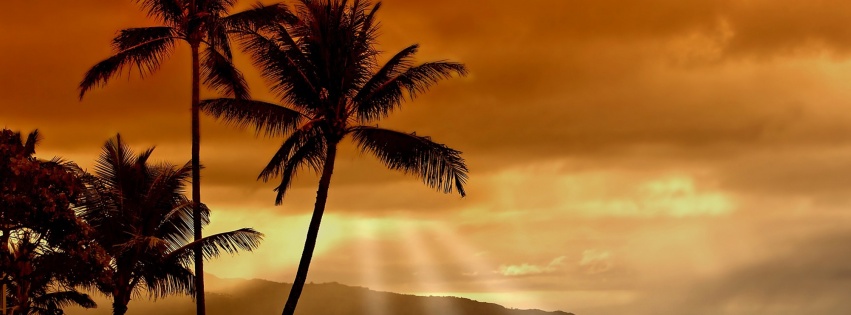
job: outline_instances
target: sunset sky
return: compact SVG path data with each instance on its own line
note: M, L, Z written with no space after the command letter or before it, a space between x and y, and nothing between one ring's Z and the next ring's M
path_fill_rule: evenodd
M689 0L645 0L418 1L386 0L378 17L382 24L381 50L393 53L413 43L421 44L420 61L447 59L468 64L470 76L444 81L380 125L426 136L464 152L470 171L468 198L439 194L412 177L387 170L371 156L345 145L338 160L317 249L308 282L337 282L380 290L428 295L456 295L518 308L558 309L584 315L661 314L850 314L851 306L851 52L851 2L840 0ZM136 150L156 145L154 159L184 164L190 157L190 63L188 47L181 45L157 73L144 79L134 72L90 92L81 103L76 89L86 70L111 54L110 41L120 28L154 25L131 0L78 0L71 2L41 1L5 1L0 22L0 126L25 132L38 128L44 137L36 156L44 158L59 156L90 168L104 141L119 132ZM304 172L282 206L274 207L274 184L254 181L282 141L225 126L207 118L202 123L203 200L215 213L205 234L251 226L267 235L256 253L223 258L208 264L208 272L219 277L293 281L319 179ZM275 102L245 55L234 57L249 79L253 97ZM204 90L202 99L219 96Z

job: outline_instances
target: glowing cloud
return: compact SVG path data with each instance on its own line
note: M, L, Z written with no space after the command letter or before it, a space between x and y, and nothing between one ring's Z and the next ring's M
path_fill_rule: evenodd
M524 263L520 265L501 265L498 273L507 276L520 276L542 274L555 272L564 265L565 256L559 256L546 265L536 265Z
M489 202L487 212L518 213L534 213L550 215L568 215L590 217L679 217L720 216L732 213L737 206L731 196L710 186L698 186L696 175L679 173L665 174L649 174L628 170L617 170L585 172L571 172L567 168L571 161L555 161L531 167L522 167L503 171L492 176L493 200ZM525 187L521 194L515 187Z

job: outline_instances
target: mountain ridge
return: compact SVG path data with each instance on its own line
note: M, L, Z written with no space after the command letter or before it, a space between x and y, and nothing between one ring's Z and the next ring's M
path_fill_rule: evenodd
M495 303L477 301L468 298L449 296L423 296L391 292L377 291L364 287L346 285L335 282L306 284L295 315L431 315L435 314L450 315L574 315L563 311L546 311L535 309L519 309L507 308ZM255 314L279 314L282 308L284 300L292 285L261 279L225 279L209 276L207 295L207 315ZM146 314L177 315L194 315L194 304L188 296L176 296L149 302L144 296L131 301L127 315ZM99 307L95 309L70 308L65 312L69 315L104 315L111 314L111 301L103 296L94 296Z

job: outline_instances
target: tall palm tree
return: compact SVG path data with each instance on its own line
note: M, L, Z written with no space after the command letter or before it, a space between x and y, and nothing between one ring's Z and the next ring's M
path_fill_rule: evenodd
M377 61L376 39L378 24L374 17L381 4L372 5L368 1L302 0L296 3L297 17L285 22L269 25L255 25L239 30L239 38L273 91L282 100L282 105L232 98L205 100L201 105L202 111L227 122L241 126L253 125L257 130L275 136L288 136L258 178L265 180L280 176L275 204L280 204L298 169L306 167L320 174L316 200L297 274L284 309L283 315L293 314L305 282L325 207L339 142L350 136L362 151L372 153L389 168L418 176L429 186L447 193L457 190L461 196L465 195L463 187L467 178L467 168L460 152L423 136L381 128L374 124L400 107L407 95L411 100L442 79L466 74L466 67L459 63L440 61L415 64L413 58L419 46L413 45L398 53L381 67Z
M148 161L154 148L147 149L137 155L124 143L119 135L106 142L95 166L95 174L86 177L87 189L82 205L83 216L94 230L95 239L110 257L110 264L105 276L98 279L98 289L113 297L113 315L125 314L129 300L143 288L154 298L178 293L199 294L193 280L201 275L191 273L190 265L194 260L193 249L201 249L204 259L218 256L222 252L235 253L241 250L251 251L259 245L263 235L249 228L212 235L193 241L193 202L184 196L184 187L192 172L190 162L180 167L165 163L150 165ZM202 205L200 220L205 224L209 223L209 210Z
M237 98L246 98L249 92L242 74L233 65L228 29L238 26L248 26L265 23L285 18L290 15L282 4L258 5L252 9L230 15L225 15L235 4L236 0L133 0L142 5L148 15L160 21L164 26L122 29L113 40L114 55L98 63L87 72L79 87L81 99L93 87L107 84L110 79L128 69L137 68L143 76L150 74L159 68L161 62L170 56L177 42L182 41L190 45L192 65L191 109L192 167L192 199L195 203L194 241L202 238L200 207L200 128L198 104L200 97L200 81L202 75L206 85ZM197 297L197 314L205 315L205 308L202 253L198 249L195 260L196 284L199 293Z

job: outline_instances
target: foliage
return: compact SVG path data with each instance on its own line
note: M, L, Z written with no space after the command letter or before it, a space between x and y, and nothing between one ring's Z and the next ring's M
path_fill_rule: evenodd
M182 41L194 47L204 46L200 62L204 83L231 96L242 98L247 97L248 89L242 74L233 65L229 31L237 26L257 25L284 18L289 14L281 4L263 5L259 4L248 10L226 15L236 2L231 0L137 0L149 16L164 24L160 26L132 28L120 30L112 42L113 56L103 60L92 67L85 75L80 85L80 99L94 87L104 85L112 78L134 68L144 77L153 73L159 68L162 62L170 57L177 42Z
M350 135L362 150L373 154L388 167L418 176L429 186L447 193L454 190L463 196L467 170L461 152L435 142L428 137L370 126L398 109L406 99L413 99L441 80L456 75L464 75L468 72L463 64L446 61L439 61L416 64L413 59L419 46L412 45L396 54L381 67L377 61L376 36L379 28L375 15L381 4L373 6L367 1L356 1L348 6L346 1L299 1L296 10L298 16L281 23L257 25L237 29L237 36L274 93L282 100L281 104L231 98L221 98L202 101L202 111L225 122L238 126L254 126L257 132L273 136L288 136L260 175L261 179L279 178L276 203L280 204L287 189L298 171L304 167L320 173L328 148Z
M19 133L3 129L0 134L0 253L0 282L7 285L10 305L13 314L61 314L63 306L78 305L89 308L96 306L87 295L75 291L74 286L91 284L91 280L99 276L104 260L103 252L89 239L90 227L77 216L75 208L84 189L72 164L57 160L47 161L39 160L33 156L39 137L38 131L31 132L25 142Z
M136 154L122 140L119 135L105 143L95 166L95 173L85 177L86 189L84 193L83 216L93 227L95 240L107 251L110 259L108 277L101 278L97 285L99 290L113 297L114 314L124 314L131 298L143 292L154 298L175 294L195 294L194 277L190 267L193 262L193 249L200 245L205 259L215 257L224 252L233 254L243 250L251 251L259 245L263 235L248 228L209 236L193 242L193 215L192 202L184 195L185 187L191 174L191 167L189 163L179 166L166 163L152 164L148 161L153 151L152 147ZM209 210L202 205L201 219L205 225L209 222Z
M79 87L81 99L92 87L104 85L113 77L127 70L137 69L142 76L150 74L158 69L162 61L169 58L178 40L189 44L192 58L191 119L192 141L192 199L196 205L193 211L194 240L198 242L202 237L200 177L200 118L199 106L201 77L205 85L237 98L248 98L248 89L244 76L233 66L229 31L237 27L260 25L287 18L290 14L283 5L276 4L268 5L259 4L251 9L230 15L225 15L235 5L236 0L136 0L150 16L161 22L162 26L123 29L113 40L114 55L94 65L85 75ZM199 292L196 301L198 315L205 315L203 264L204 253L199 248L195 250L195 272L199 274L195 281Z

